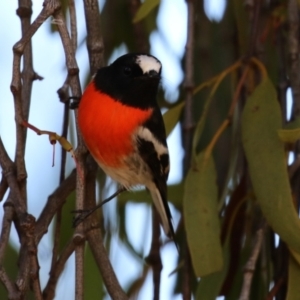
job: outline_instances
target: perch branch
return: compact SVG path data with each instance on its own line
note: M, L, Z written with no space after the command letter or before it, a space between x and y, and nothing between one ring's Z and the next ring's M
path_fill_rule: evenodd
M146 262L152 267L153 273L153 278L154 294L153 299L155 300L159 300L160 290L160 286L162 266L162 262L160 254L160 218L157 211L152 203L152 240L151 245L150 252L147 258L146 257Z
M245 268L244 269L244 277L243 284L240 297L239 300L248 300L250 295L251 286L253 275L255 270L256 262L258 258L262 243L264 230L265 229L261 228L256 232L256 238L252 253L249 259L246 264Z

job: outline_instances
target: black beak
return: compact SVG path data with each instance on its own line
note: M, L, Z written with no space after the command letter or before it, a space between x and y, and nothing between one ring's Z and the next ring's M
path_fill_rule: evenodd
M154 70L151 70L147 73L149 77L160 78L160 74Z

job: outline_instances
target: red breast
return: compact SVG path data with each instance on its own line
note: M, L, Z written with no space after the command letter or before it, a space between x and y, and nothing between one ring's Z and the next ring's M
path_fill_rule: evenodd
M125 105L106 94L101 92L95 88L94 80L92 81L85 90L81 99L78 111L78 118L79 126L85 142L92 155L100 162L111 167L116 167L120 166L122 157L130 154L133 150L132 135L136 128L147 120L151 116L152 112L151 108L145 110Z

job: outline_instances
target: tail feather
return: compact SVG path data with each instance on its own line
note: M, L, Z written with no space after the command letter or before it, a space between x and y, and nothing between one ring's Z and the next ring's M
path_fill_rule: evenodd
M174 243L178 249L178 246L175 240L175 234L172 222L172 218L171 214L167 200L163 197L162 196L158 188L154 187L155 188L149 189L155 206L159 214L161 219L161 223L165 233L169 238L173 239Z

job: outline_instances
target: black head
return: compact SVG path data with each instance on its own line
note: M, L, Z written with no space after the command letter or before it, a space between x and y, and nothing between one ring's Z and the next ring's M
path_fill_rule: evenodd
M99 69L96 74L94 79L96 87L101 91L111 96L122 103L141 108L147 108L156 106L156 98L161 76L161 69L162 67L160 61L154 57L148 54L142 54L130 53L132 54L127 54L120 57L109 66Z

